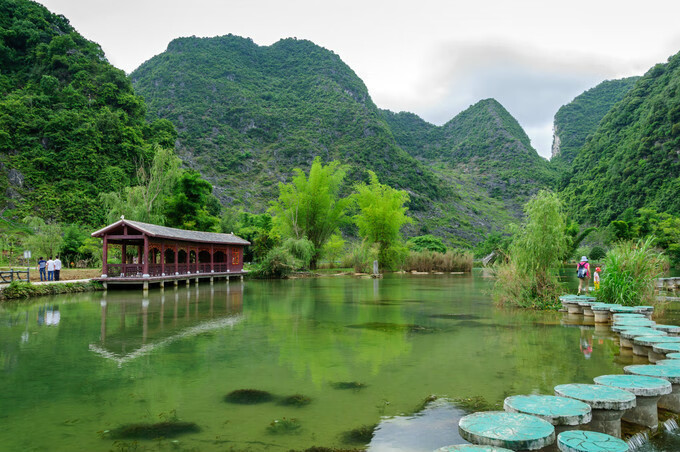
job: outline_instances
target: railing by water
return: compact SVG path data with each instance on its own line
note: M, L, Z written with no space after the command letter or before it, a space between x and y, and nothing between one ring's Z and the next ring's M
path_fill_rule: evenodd
M30 269L22 270L17 270L11 269L8 271L0 271L0 283L10 283L14 281L19 281L30 282Z
M178 275L193 274L199 274L222 273L229 272L229 264L223 262L219 263L198 263L182 264L166 263L164 266L164 273L162 264L148 264L148 276L155 277L167 275L174 275L176 271ZM143 264L107 264L107 277L114 277L139 278L144 277Z

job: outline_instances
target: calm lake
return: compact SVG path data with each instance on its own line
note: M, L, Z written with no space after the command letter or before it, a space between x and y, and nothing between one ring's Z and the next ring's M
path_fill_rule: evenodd
M285 451L320 446L350 449L367 447L373 451L429 451L448 444L462 443L456 426L466 404L461 399L481 405L500 404L507 395L535 393L552 394L554 385L579 382L591 383L594 376L619 372L630 362L618 358L618 346L610 328L574 325L565 314L496 309L488 293L493 281L480 269L470 275L389 275L381 280L340 277L271 281L223 282L151 292L145 300L139 291L116 291L41 298L29 304L0 307L0 450L23 451L195 450L200 451L248 450ZM162 422L171 418L196 423L201 430L162 440L115 440L110 434L124 424ZM256 389L271 392L273 399L264 403L247 405L226 402L224 396L238 389ZM297 394L309 397L312 402L300 407L281 404L285 397ZM350 431L379 424L369 444ZM458 401L458 405L441 399L416 412L430 394ZM659 322L678 323L680 312L670 308Z

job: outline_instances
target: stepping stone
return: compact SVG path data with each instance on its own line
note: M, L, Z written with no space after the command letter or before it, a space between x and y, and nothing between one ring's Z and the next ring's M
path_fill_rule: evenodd
M644 306L638 306L634 307L639 311L635 311L642 314L644 314L650 320L654 311L654 307L652 306L646 306L642 305Z
M578 303L582 311L583 315L588 317L592 317L594 316L593 312L591 308L593 304L596 304L596 302L590 301L579 301Z
M612 313L610 312L611 308L616 307L621 305L601 303L601 304L592 305L591 308L594 314L594 318L596 323L609 323Z
M640 356L645 356L654 362L660 359L664 359L666 357L660 354L656 354L650 357L650 353L653 353L653 345L658 344L680 343L680 337L662 336L649 336L638 336L633 339L633 353Z
M656 322L645 318L641 319L618 319L612 322L617 326L622 326L626 325L629 326L648 327L652 327L656 325Z
M555 431L553 425L543 419L520 413L510 413L498 411L490 411L471 414L459 419L459 433L466 440L474 444L503 447L513 450L536 450L553 444L555 440Z
M646 318L643 314L633 313L612 313L612 317L613 321L631 319L646 319Z
M592 418L591 407L587 404L576 399L570 398L546 395L519 395L515 396L507 397L504 402L504 408L506 412L514 412L532 415L550 422L556 429L556 434L590 422Z
M636 406L626 411L623 416L622 419L632 423L645 426L655 430L658 426L658 417L657 404L660 397L672 393L672 384L666 380L659 378L636 375L605 375L594 378L596 384L619 388L633 393L636 397Z
M556 395L564 397L574 398L590 405L592 410L592 419L590 426L593 430L619 437L621 436L621 418L626 410L635 407L636 401L635 395L630 392L620 389L612 387L594 384L566 384L559 385L554 388Z
M614 306L609 310L613 313L635 313L639 312L639 310L635 308L637 307L623 306Z
M680 335L680 326L674 325L670 325L658 324L651 327L653 328L667 333L670 335L675 336Z
M653 347L653 351L660 354L667 354L671 353L680 352L680 345L675 343L658 343L660 344L655 344Z
M666 336L667 334L661 331L650 328L639 327L637 328L633 328L621 331L620 333L620 343L621 347L626 348L633 348L633 342L634 338L644 336L656 336L654 337Z
M680 367L680 360L676 359L662 359L658 361L657 360L656 365Z
M629 446L625 441L606 434L589 431L575 431L562 432L557 439L558 449L563 452L625 452L629 451Z
M466 444L461 445L457 445L445 446L436 450L435 452L513 452L509 449L501 448L492 446L476 445Z
M576 299L569 299L567 300L563 300L562 303L563 307L566 308L569 314L582 314L583 311L580 305L580 301Z
M671 353L666 353L665 357L667 361L668 360L680 360L680 352L673 352Z
M680 413L680 367L668 365L633 365L624 367L624 373L629 374L662 378L668 381L672 384L672 391L670 394L661 396L658 402L658 407L666 409L675 413Z
M645 331L652 333L656 332L665 333L660 335L665 336L669 334L664 331L654 328L655 325L646 326L638 325L632 325L624 323L625 324L615 324L610 328L614 331L619 333L623 331L630 330L645 328L648 329Z

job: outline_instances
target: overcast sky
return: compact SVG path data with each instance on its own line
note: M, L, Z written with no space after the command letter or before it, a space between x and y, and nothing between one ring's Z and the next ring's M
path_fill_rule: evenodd
M269 45L286 36L307 39L338 54L366 84L374 101L380 108L412 112L432 123L441 125L478 100L493 97L503 104L525 129L539 153L547 158L550 154L553 117L559 107L603 80L642 74L653 65L680 51L680 1L676 0L586 0L555 1L547 0L388 0L41 0L42 4L53 12L66 16L81 34L101 45L111 63L129 73L151 57L164 51L173 38L192 35L204 37L232 34L252 38L258 45Z

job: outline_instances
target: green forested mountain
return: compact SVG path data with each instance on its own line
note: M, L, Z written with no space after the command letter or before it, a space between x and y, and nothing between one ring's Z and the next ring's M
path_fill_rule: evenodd
M530 146L528 139L515 120L495 100L484 101L443 127L436 127L413 115L382 112L374 105L364 84L337 55L308 41L285 39L270 46L259 46L248 39L230 35L216 38L182 38L172 41L165 52L146 62L130 75L135 88L146 100L151 117L168 119L176 125L178 132L178 152L185 162L197 169L214 184L216 193L225 204L239 206L252 211L263 210L278 193L277 182L289 180L295 167L308 168L316 155L325 161L338 160L350 166L349 180L366 180L366 170L374 170L382 182L410 193L410 213L418 219L412 233L427 232L474 241L491 229L499 228L513 216L505 210L506 201L519 207L518 199L548 181L546 164ZM527 178L525 168L534 173ZM488 195L493 189L496 199Z
M0 207L6 216L22 217L29 214L49 219L78 223L99 224L103 218L103 212L97 197L100 192L120 189L134 181L136 164L153 156L153 143L171 147L176 136L171 123L163 120L149 125L145 119L145 106L143 100L134 94L131 84L124 72L109 65L99 45L85 39L72 28L66 18L51 13L41 5L27 0L0 0L0 189L6 196L0 197Z
M615 80L607 80L581 94L559 109L554 118L554 131L551 163L558 165L563 169L568 168L576 156L579 150L585 143L588 136L595 132L601 120L613 106L623 98L633 87L639 77L630 77L625 79Z
M136 90L147 100L153 118L167 118L176 125L179 133L178 151L181 157L213 182L221 199L229 204L242 204L251 209L261 210L278 194L276 182L288 179L293 167L308 167L314 156L319 155L325 160L338 159L353 166L349 176L354 180L362 179L367 168L376 171L382 181L396 187L409 189L412 194L411 209L418 210L445 195L446 188L439 185L434 177L395 144L388 127L380 118L363 82L335 54L308 41L285 39L267 47L260 47L249 39L230 35L216 38L180 38L171 42L166 52L149 60L131 74Z
M657 64L635 83L634 87L602 119L598 128L573 161L573 168L562 194L577 220L605 224L616 219L627 209L634 211L644 206L676 215L680 214L680 135L680 54L675 54L664 64Z
M506 206L516 213L521 212L521 205L529 195L534 194L537 190L551 185L555 177L546 160L540 157L531 145L530 140L519 124L500 103L493 99L485 99L470 107L442 126L434 126L409 113L394 113L383 111L383 116L392 129L398 144L427 166L440 169L443 173L466 175L474 180L476 185L494 198L503 200Z

